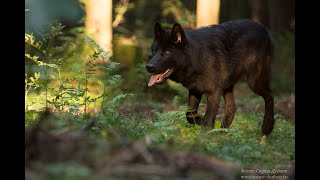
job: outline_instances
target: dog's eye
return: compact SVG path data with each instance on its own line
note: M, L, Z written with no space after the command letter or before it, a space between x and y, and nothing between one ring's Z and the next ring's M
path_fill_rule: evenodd
M154 54L156 53L156 50L155 49L151 49L151 53Z
M167 49L165 52L166 55L169 55L170 53Z

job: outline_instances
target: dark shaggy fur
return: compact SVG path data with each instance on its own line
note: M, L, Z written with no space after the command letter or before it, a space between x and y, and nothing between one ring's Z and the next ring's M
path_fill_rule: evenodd
M274 126L274 99L269 85L271 77L271 61L273 54L273 41L270 32L263 26L250 20L236 20L223 23L219 25L213 25L192 30L183 30L179 24L174 24L172 29L167 31L163 30L159 23L156 23L154 28L155 38L152 47L153 55L146 67L149 73L158 74L164 73L169 68L171 73L166 74L158 83L162 83L168 78L181 84L189 89L189 98L188 102L189 110L187 113L187 120L191 123L201 124L204 127L213 127L218 110L220 97L224 96L226 115L221 127L227 128L231 125L236 109L233 94L233 88L235 83L243 76L246 78L250 88L253 92L264 98L265 104L265 113L262 128L263 134L270 134ZM203 93L207 96L207 108L204 118L197 114L197 109Z

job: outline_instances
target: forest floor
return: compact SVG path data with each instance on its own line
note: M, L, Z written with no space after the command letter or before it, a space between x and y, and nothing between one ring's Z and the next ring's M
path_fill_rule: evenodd
M271 176L275 178L288 179L294 178L295 151L295 100L294 95L275 95L275 127L271 135L267 137L266 142L262 143L261 127L264 109L263 99L251 93L240 84L234 93L237 110L232 126L227 129L216 128L207 132L202 132L200 126L188 124L185 118L185 106L178 106L171 103L157 102L156 100L142 101L135 99L106 114L94 115L87 121L80 120L66 113L51 113L47 112L42 114L39 121L26 129L25 170L27 179L37 180L44 179L117 179L215 179L235 179L254 178ZM224 113L223 100L217 118L216 124L217 128ZM201 102L199 111L203 114L206 107L204 102Z

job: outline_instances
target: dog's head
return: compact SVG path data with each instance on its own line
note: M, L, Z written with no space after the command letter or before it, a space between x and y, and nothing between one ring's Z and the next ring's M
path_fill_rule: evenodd
M173 25L172 30L167 31L163 30L160 24L156 23L154 27L154 40L151 48L152 50L152 56L146 66L146 68L149 73L153 73L149 81L148 86L152 86L154 84L160 84L164 82L177 70L182 66L182 61L185 54L184 49L187 44L187 40L184 32L180 24L176 23Z

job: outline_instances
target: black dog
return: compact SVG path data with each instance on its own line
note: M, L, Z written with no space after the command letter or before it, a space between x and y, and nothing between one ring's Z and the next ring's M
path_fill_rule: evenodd
M236 110L233 95L233 88L235 83L243 76L245 76L250 87L253 92L263 97L265 102L265 111L262 129L263 134L267 135L270 134L274 126L274 99L269 84L271 77L271 62L274 47L272 37L269 31L263 26L250 20L235 20L216 25L208 26L193 30L183 30L181 26L177 23L174 24L172 30L163 30L160 24L156 23L154 27L155 38L152 47L152 57L146 66L149 73L153 73L147 86L152 86L153 84L165 82L167 78L180 83L188 89L189 93L187 119L189 123L201 124L203 127L212 128L217 114L221 95L224 97L226 114L221 127L228 128L231 124ZM203 94L207 94L207 107L204 118L197 114L198 105Z

